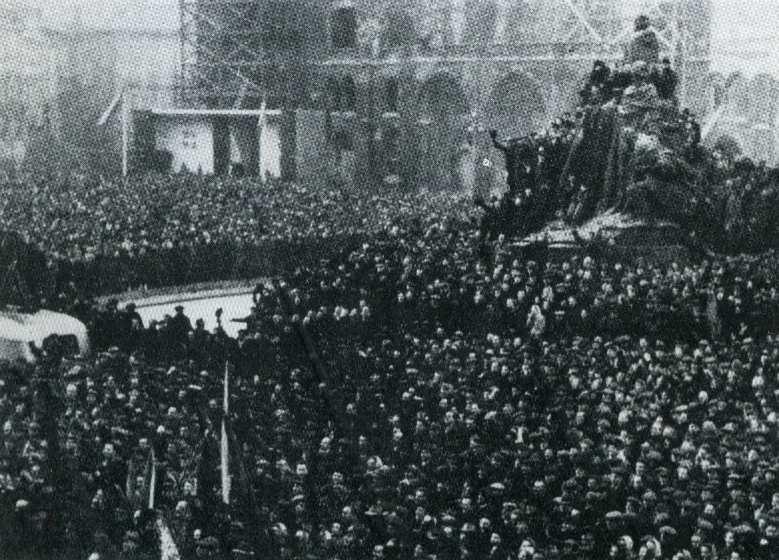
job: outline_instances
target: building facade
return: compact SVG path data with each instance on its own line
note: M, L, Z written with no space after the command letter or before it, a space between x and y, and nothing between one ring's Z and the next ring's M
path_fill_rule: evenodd
M200 87L205 93L199 100L209 106L256 107L263 96L272 106L289 110L322 111L325 127L315 118L306 118L313 128L296 127L296 144L327 142L327 149L302 149L307 153L325 153L343 176L391 179L434 187L473 187L477 174L496 174L486 132L494 127L504 136L525 136L572 107L595 58L617 61L631 36L633 18L647 13L657 29L662 47L680 72L682 103L700 112L707 107L705 90L709 64L711 8L709 1L685 0L345 0L314 2L307 0L235 0L228 9L212 0L184 0L182 4L183 70L192 92ZM309 175L321 175L320 168Z
M116 3L97 3L86 0L50 1L8 0L0 10L0 44L7 55L0 62L0 160L5 168L13 167L16 172L28 164L33 168L67 169L82 166L109 172L119 171L118 136L96 127L101 115L120 90L125 90L131 103L141 106L167 107L175 105L175 85L180 73L180 45L177 20L162 22L154 15L159 13L159 2L143 0L117 8Z
M86 0L71 0L75 7L39 24L54 54L48 62L56 136L62 141L82 145L73 122L95 123L120 89L132 109L171 108L258 109L262 103L290 114L282 136L288 153L321 153L329 169L310 166L288 154L285 175L294 176L296 168L310 168L309 176L329 172L352 181L357 177L442 187L472 187L476 174L495 174L501 166L489 147L487 131L494 127L503 136L522 136L541 127L573 106L594 59L619 60L636 14L648 13L659 33L662 46L682 75L682 103L702 114L709 106L710 0L193 0L123 3L120 11ZM97 142L105 151L110 142ZM296 117L303 110L314 114Z
M15 173L21 166L27 155L29 145L37 129L42 126L47 108L57 89L53 69L53 53L48 37L40 31L38 11L18 0L6 2L0 8L0 48L5 55L0 61L0 175L5 176Z
M281 105L325 111L331 160L348 176L390 178L429 187L473 187L478 175L490 174L489 183L502 183L486 131L496 128L502 136L520 137L541 128L565 111L572 109L594 60L618 61L631 35L634 17L647 13L657 29L663 51L671 57L680 75L682 104L701 114L707 110L711 11L710 2L697 0L652 1L578 0L337 0L316 6L318 27L308 28L306 47L297 52L307 72L290 87L271 96ZM277 25L275 43L263 46L270 51L259 77L266 84L285 84L284 74L290 65L273 64L273 55L293 40L283 37L283 25ZM292 2L301 11L313 9L306 1ZM312 139L299 129L298 142Z

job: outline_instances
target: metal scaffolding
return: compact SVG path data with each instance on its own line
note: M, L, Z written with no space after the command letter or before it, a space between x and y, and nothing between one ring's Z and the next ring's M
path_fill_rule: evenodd
M261 25L261 3L256 0L179 0L182 79L180 86L180 99L189 106L206 106L210 108L241 108L245 106L259 105L263 90L263 55Z
M323 2L300 0L179 0L181 21L182 101L188 105L218 108L249 108L258 106L266 88L279 87L279 76L288 76L296 63L303 69L308 65L320 63L339 64L344 62L344 52L332 57L332 46L315 35L327 30L327 9ZM623 45L632 37L634 18L641 14L648 16L657 33L662 50L684 74L690 64L705 64L708 68L711 0L549 0L545 12L555 14L553 28L544 31L550 45L568 44L572 47L552 50L558 58L585 57L613 60L621 58ZM280 22L272 21L275 13L292 6L292 10L318 12L309 16L304 39L304 46L287 50L287 62L272 39L267 43L263 38L272 37ZM366 49L357 49L346 56L364 63L377 64L382 63L382 54L365 55ZM443 13L462 13L463 0L441 0L434 6ZM372 16L382 12L376 9L377 0L354 0L348 4ZM415 6L422 12L429 0L406 2L412 12ZM494 55L494 45L485 45L483 56L485 63ZM445 45L437 55L444 58L451 53L450 45ZM494 0L505 9L513 4L514 0ZM521 49L517 46L517 58L521 58ZM313 46L326 48L315 52ZM292 88L304 87L298 82ZM455 24L442 21L443 26Z
M711 2L707 0L560 0L564 24L561 29L561 37L566 41L591 43L594 57L600 53L615 57L621 55L620 46L631 38L635 18L641 15L647 16L657 34L664 56L668 56L674 63L683 59L708 60L710 47L710 32Z

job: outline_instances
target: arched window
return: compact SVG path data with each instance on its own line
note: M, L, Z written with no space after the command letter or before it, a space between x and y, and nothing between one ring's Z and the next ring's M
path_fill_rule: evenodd
M489 128L497 129L502 136L519 137L524 136L536 131L545 124L547 119L543 93L536 83L525 76L512 73L506 76L495 85L488 101L485 112L485 119Z
M355 8L350 6L336 8L332 13L331 20L331 39L333 47L339 49L355 48L357 45L357 20Z
M428 79L422 86L420 92L420 108L423 114L440 119L454 118L468 113L468 103L463 90L459 82L448 74L440 73Z

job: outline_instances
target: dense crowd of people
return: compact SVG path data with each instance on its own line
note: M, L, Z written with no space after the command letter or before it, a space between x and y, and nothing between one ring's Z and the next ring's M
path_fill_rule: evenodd
M90 326L99 353L90 357L61 356L55 347L42 350L37 366L4 365L0 404L4 434L1 461L3 557L157 558L161 553L155 516L165 518L182 558L243 557L251 550L281 558L484 558L507 559L588 558L771 558L778 543L779 500L777 476L777 315L779 261L775 255L665 264L584 256L536 263L503 239L495 240L491 257L481 257L479 228L447 224L444 214L430 214L392 223L363 244L308 263L275 286L259 286L244 330L236 340L189 319L181 307L166 321L145 326L133 306L73 307ZM231 363L231 505L221 504L219 446L224 364ZM153 513L148 507L152 450L157 479Z
M779 549L779 259L778 253L655 261L591 247L578 255L554 256L515 244L503 233L533 230L554 217L576 224L605 204L635 212L638 195L594 186L601 170L575 162L577 145L608 125L603 106L622 107L624 116L647 99L670 109L661 113L679 158L631 168L639 183L658 181L691 187L681 197L691 233L735 251L747 245L773 247L776 171L699 148L700 132L693 116L674 107L675 73L665 61L647 67L653 36L642 19L627 63L612 70L597 62L577 110L521 142L503 143L493 133L494 146L505 152L509 192L480 204L483 220L467 196L410 192L394 185L360 191L332 185L317 188L278 181L150 174L122 180L87 177L0 185L0 218L19 259L25 241L41 250L32 275L52 274L51 286L38 288L42 301L80 318L88 325L95 353L76 356L54 338L34 349L36 364L0 363L0 558L88 558L92 560L171 560L197 558L492 560L771 560ZM241 334L232 339L219 325L212 330L180 304L165 319L145 324L134 304L94 303L98 294L146 285L172 285L266 275L274 279L258 285ZM608 151L605 143L590 147L591 161ZM643 205L658 205L643 189Z
M270 179L262 184L255 178L240 179L189 174L155 174L151 173L123 179L71 175L58 181L34 181L2 184L0 214L7 229L21 233L50 256L77 262L93 260L101 256L124 256L131 259L155 250L224 243L260 244L266 242L337 238L347 235L370 235L385 228L394 219L414 214L420 195L409 192L398 192L389 186L368 194L365 190L327 187L321 188ZM459 197L441 196L440 206L453 214ZM426 208L433 206L436 197L425 195Z
M318 188L270 179L262 184L253 178L218 178L188 174L176 175L148 174L125 179L68 175L56 181L31 179L0 185L0 216L4 229L15 232L45 253L59 292L72 283L90 293L117 293L132 288L173 285L252 277L291 269L299 261L315 258L333 246L364 239L402 219L424 218L424 211L444 212L454 219L470 220L474 213L466 195L412 193L399 187L354 190L332 186Z

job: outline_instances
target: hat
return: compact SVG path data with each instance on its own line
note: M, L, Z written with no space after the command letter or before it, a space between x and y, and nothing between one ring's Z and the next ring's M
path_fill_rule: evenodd
M206 549L210 549L214 550L219 548L219 542L214 536L210 536L202 539L198 542L198 546Z
M174 308L175 311L183 311L184 307L183 305L179 304L180 305L176 305Z
M677 533L676 529L670 526L666 525L660 528L659 531L661 535L675 536Z
M703 519L699 519L697 524L699 528L706 531L710 531L714 529L714 525L712 523L707 520Z

